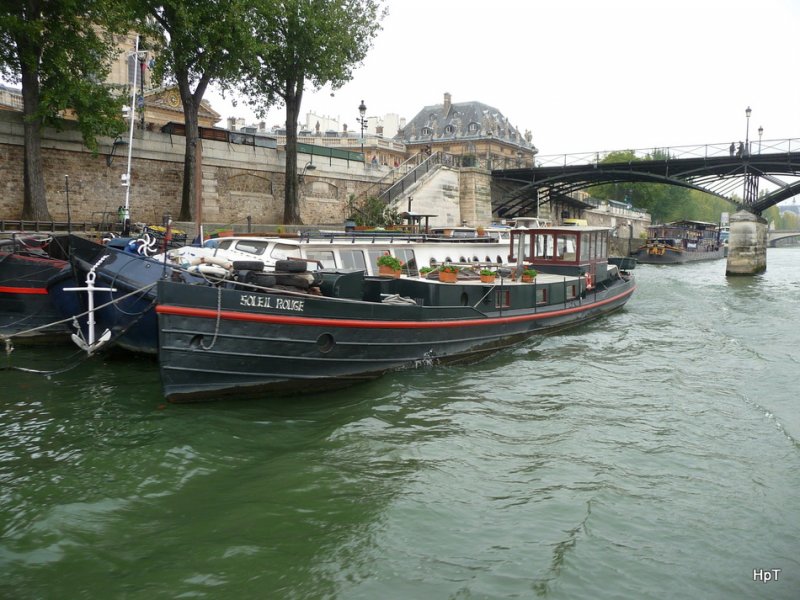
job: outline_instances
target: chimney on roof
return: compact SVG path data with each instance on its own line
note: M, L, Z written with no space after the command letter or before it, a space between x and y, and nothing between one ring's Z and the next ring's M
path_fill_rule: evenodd
M444 100L443 113L445 116L449 114L451 106L451 94L445 91L444 96Z
M234 117L228 117L227 121L228 129L228 130L233 131L237 130L236 129L236 118Z

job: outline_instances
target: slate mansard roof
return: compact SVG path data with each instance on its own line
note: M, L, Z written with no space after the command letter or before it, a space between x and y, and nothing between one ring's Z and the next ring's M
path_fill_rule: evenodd
M445 94L443 104L425 106L394 138L410 145L442 141L464 141L493 138L535 152L530 131L523 134L497 109L486 104L475 101L459 103L450 103L450 94Z

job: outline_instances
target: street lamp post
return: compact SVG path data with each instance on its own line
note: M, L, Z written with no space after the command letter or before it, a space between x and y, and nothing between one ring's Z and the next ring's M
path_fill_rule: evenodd
M759 140L759 148L758 153L761 154L761 151L762 147L761 143L763 132L763 126L759 126L758 130Z
M366 113L367 107L362 99L358 109L360 116L357 120L360 124L361 132L361 151L363 156L364 150L364 132L367 124Z
M746 128L745 151L748 156L750 154L749 139L749 122L752 110L748 105L745 112L746 114L746 121L747 125Z
M753 205L758 195L758 178L755 173L750 171L749 166L749 160L744 160L744 169L743 202L745 206L750 207ZM748 105L745 112L747 121L745 143L743 156L750 156L749 135L749 122L752 110ZM764 131L760 129L759 136ZM760 140L759 142L759 153L760 151Z

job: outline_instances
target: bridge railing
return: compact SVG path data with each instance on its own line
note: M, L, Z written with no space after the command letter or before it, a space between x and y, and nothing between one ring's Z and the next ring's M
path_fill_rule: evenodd
M551 167L596 164L604 161L609 155L623 152L628 153L633 153L635 159L644 160L655 155L662 159L677 159L723 157L732 155L737 156L739 151L738 142L731 151L731 142L711 144L678 146L668 147L656 147L643 149L607 150L565 154L541 155L536 155L536 166L541 167ZM749 154L786 154L794 152L800 152L800 138L790 138L771 140L749 140L749 150ZM748 152L746 147L743 152Z

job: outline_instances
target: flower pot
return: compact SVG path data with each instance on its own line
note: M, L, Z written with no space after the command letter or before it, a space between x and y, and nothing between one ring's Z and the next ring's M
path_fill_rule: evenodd
M481 274L480 277L480 281L483 283L494 283L495 279L495 275L485 275Z
M522 282L530 283L534 282L536 276L522 275Z
M454 272L438 271L439 281L449 283L455 283L458 278L458 272Z
M402 270L400 269L395 270L389 266L379 265L379 276L388 277L399 278L401 274Z

